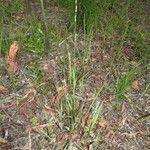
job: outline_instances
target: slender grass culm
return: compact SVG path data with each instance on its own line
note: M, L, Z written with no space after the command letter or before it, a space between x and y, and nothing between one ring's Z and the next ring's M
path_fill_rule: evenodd
M76 29L79 31L80 30L84 30L84 24L85 26L86 33L90 32L91 28L93 28L96 24L97 18L99 14L98 12L99 12L98 6L99 0L63 0L63 2L60 2L66 9L68 13L67 13L69 17L69 27L73 30L76 25ZM75 21L71 18L75 18L73 17L76 16L76 22L73 22ZM76 9L73 8L78 8Z
M77 42L77 11L78 7L77 4L78 0L75 0L75 9L74 22L75 25L74 30L74 38L75 48L76 50Z

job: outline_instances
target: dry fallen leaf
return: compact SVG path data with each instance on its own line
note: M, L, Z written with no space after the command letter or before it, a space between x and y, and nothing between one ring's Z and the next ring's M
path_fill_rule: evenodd
M15 40L14 42L10 47L8 55L6 59L6 62L8 67L8 71L11 73L15 73L17 71L18 67L18 65L16 61L16 55L19 48L17 43Z
M136 81L133 81L131 85L132 89L137 90L139 90L141 85L139 82L140 81L134 80Z
M122 125L126 125L125 124L127 120L127 117L126 117L122 119Z
M0 93L4 93L2 92L6 91L6 88L2 85L0 85Z
M107 124L107 121L103 119L99 119L97 123L99 126L104 128Z

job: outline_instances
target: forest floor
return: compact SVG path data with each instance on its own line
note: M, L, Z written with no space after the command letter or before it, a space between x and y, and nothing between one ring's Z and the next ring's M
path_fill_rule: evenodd
M5 23L4 30L12 27L15 32L11 34L12 39L9 44L4 42L6 50L10 53L9 49L19 49L16 56L12 57L17 69L11 73L8 59L11 58L11 54L5 54L6 56L1 55L0 62L0 150L59 150L63 149L78 150L150 150L150 78L149 65L148 61L144 63L134 59L135 56L133 47L126 47L121 54L116 56L114 50L109 47L104 50L101 44L101 37L100 33L93 33L92 38L87 37L82 33L78 33L76 42L74 39L74 34L70 32L66 32L67 27L65 22L67 22L64 11L58 6L51 6L48 10L47 14L50 26L52 27L51 35L53 39L51 47L51 52L47 54L38 54L34 51L26 50L32 49L34 44L38 44L37 49L42 48L42 43L37 43L38 39L41 35L40 27L39 23L35 24L35 30L38 30L37 37L31 38L31 35L26 32L29 44L25 48L26 43L22 37L23 24L29 19L25 12L13 16L13 23L9 27ZM145 4L142 15L146 17L150 15L150 6ZM145 32L149 32L150 30L147 20L143 22L142 27ZM34 10L39 17L41 16L40 7L38 3ZM21 39L14 38L16 33ZM145 37L145 42L149 42L149 38ZM15 40L18 42L13 45L10 47Z

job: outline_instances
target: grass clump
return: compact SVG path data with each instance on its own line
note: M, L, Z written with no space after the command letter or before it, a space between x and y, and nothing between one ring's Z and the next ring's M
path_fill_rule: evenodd
M116 96L115 94L116 104L116 105L118 109L122 101L125 96L125 91L126 93L127 89L130 85L134 77L137 72L137 68L134 66L126 72L125 73L124 75L122 74L119 75L116 80Z

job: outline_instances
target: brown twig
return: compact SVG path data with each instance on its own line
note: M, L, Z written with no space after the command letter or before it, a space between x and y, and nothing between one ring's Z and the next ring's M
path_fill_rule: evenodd
M27 131L31 131L37 129L47 127L49 126L48 122L47 124L37 125L32 126L28 126L26 129Z

